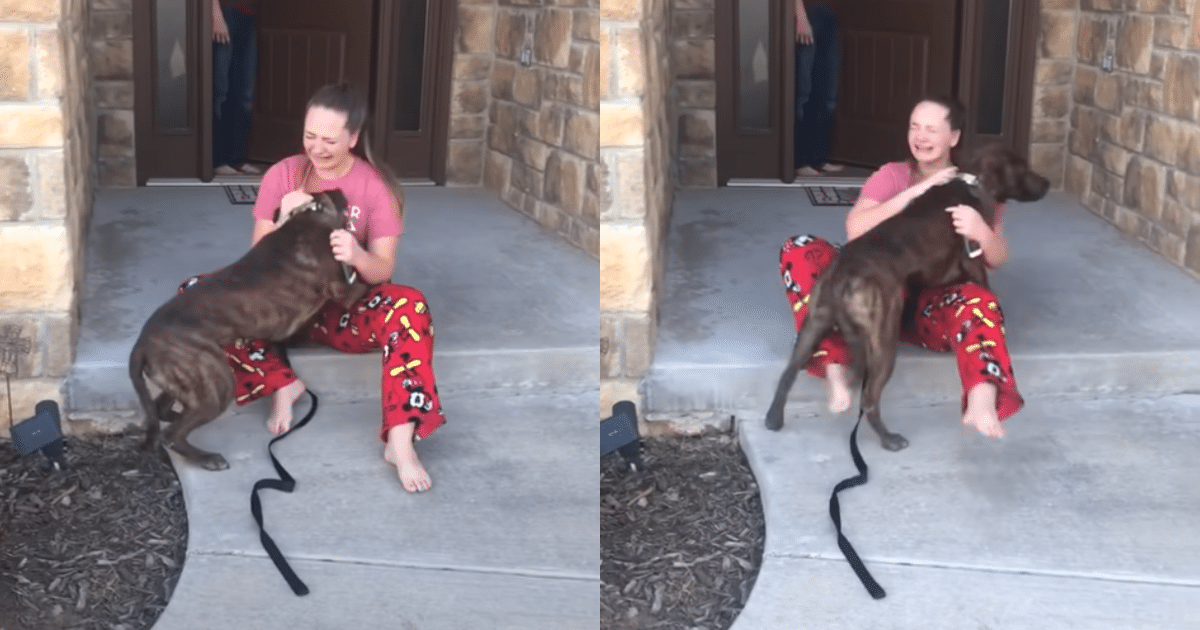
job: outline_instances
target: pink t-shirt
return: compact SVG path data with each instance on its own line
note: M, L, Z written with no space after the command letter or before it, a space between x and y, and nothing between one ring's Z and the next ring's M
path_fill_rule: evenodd
M874 172L865 182L859 197L873 200L882 203L886 202L913 185L913 170L906 161L896 161L887 163ZM997 204L993 224L993 229L999 230L1003 222L1003 204Z
M322 179L314 170L310 170L307 192L318 192L335 188L341 189L347 199L350 209L350 231L365 249L370 239L400 236L403 232L403 225L393 208L392 200L381 177L368 163L356 157L354 163L345 176L331 180ZM269 168L263 176L254 210L256 219L273 220L275 211L280 205L284 194L298 189L301 171L307 159L306 155L300 154L283 159Z

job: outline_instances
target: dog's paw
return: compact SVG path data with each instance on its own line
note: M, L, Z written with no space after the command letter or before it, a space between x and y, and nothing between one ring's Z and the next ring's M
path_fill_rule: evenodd
M881 440L882 447L890 451L898 451L906 448L909 444L908 440L899 434L897 433L890 433Z
M765 417L765 425L767 429L774 431L779 430L783 425L783 415L782 410L770 410Z
M228 469L230 466L224 457L219 454L211 454L204 456L199 463L206 469L212 471L216 471Z

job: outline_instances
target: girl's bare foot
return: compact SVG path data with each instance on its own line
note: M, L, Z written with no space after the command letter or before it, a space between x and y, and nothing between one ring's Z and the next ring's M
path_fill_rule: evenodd
M416 454L413 442L413 434L417 425L413 421L393 427L389 430L384 455L385 460L396 466L400 482L406 491L416 493L423 492L429 489L432 483L429 475L423 467Z
M1001 438L1005 435L996 410L997 387L994 383L985 382L976 385L967 393L967 408L963 416L963 424L973 427L982 435L992 437Z
M303 382L298 379L276 391L273 400L273 408L267 422L267 430L276 435L281 435L290 429L292 420L292 409L294 402L307 390Z
M813 177L822 175L822 172L810 166L805 166L795 170L798 176L809 177Z
M851 402L851 393L849 385L850 376L846 366L835 363L831 363L826 366L826 378L829 396L828 408L831 414L839 414L849 410Z
M819 170L824 173L832 173L839 172L844 170L844 166L839 164L827 163L820 166Z

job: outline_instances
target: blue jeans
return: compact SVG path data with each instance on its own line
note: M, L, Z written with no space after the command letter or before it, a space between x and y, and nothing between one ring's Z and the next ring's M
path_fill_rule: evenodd
M237 167L245 163L255 91L257 52L257 38L256 19L254 15L223 8L223 13L229 32L230 42L225 44L213 43L213 166L219 166L225 164Z
M813 30L813 45L796 45L795 116L795 128L794 165L796 169L806 166L817 168L825 164L831 151L831 141L834 123L840 72L840 27L837 17L820 9L808 9L807 14Z

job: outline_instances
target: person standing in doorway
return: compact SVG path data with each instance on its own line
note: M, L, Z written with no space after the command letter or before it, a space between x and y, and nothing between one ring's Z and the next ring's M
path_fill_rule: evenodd
M794 165L797 176L816 176L842 170L843 166L828 163L837 99L840 68L840 25L832 7L835 0L794 0L796 27L796 55L794 151Z
M246 162L247 150L255 90L257 63L257 15L259 0L212 0L213 40L213 162L216 175L259 174L261 170Z

